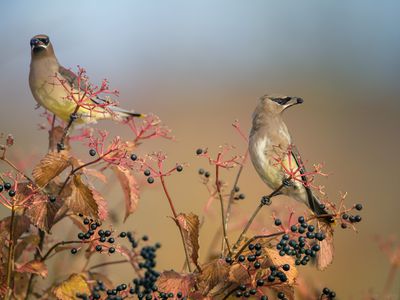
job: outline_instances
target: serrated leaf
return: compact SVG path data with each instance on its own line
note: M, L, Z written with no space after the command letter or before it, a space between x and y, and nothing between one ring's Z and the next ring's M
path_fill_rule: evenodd
M90 188L85 184L83 182L80 175L74 175L69 185L71 187L72 191L69 197L65 201L66 206L73 212L77 214L81 213L81 214L95 218L99 218L99 207L96 201L100 194L93 192L95 190L92 188Z
M35 274L39 275L44 278L48 276L48 271L47 267L44 262L36 260L34 260L23 264L16 264L16 272L23 273L28 273Z
M184 274L178 273L172 270L170 271L164 271L160 276L157 281L157 286L159 291L168 293L171 292L175 295L180 291L184 297L188 297L190 292L194 286L195 283L193 275L189 274Z
M46 185L53 179L66 169L70 164L68 152L64 151L59 152L51 152L46 155L39 163L34 169L32 173L36 184L41 187Z
M124 168L120 166L114 166L112 169L116 175L116 176L119 181L123 191L125 200L125 212L124 223L130 215L136 211L138 204L140 194L139 193L139 186L134 176L129 170Z
M198 275L197 279L199 287L202 291L202 294L205 295L214 288L217 284L223 284L228 281L228 278L230 266L222 259L218 259L202 265L200 274Z
M198 261L199 241L198 243L199 235L199 226L200 224L198 216L190 212L188 215L181 213L176 218L179 226L181 227L183 234L184 240L188 254L192 262L197 266L198 265Z
M68 279L64 281L53 289L53 292L57 299L62 300L75 300L77 294L84 294L89 295L90 293L90 289L86 281L84 276L81 274L72 274Z
M32 204L28 207L30 208L25 209L25 215L31 220L32 224L44 231L49 232L54 224L55 218L57 213L62 206L62 202L60 197L56 197L56 201L52 202L49 200L48 196L41 194L35 194L32 200Z

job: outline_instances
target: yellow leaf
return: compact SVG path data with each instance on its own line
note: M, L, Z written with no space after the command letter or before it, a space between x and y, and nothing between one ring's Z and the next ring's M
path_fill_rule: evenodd
M79 294L84 294L88 295L90 294L90 290L84 276L80 274L73 274L66 280L54 288L53 292L57 299L62 300L73 300L77 299L76 295Z

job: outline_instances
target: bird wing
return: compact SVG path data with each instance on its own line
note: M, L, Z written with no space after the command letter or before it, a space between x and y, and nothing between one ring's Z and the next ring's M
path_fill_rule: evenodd
M59 72L60 74L73 88L78 89L78 87L81 91L85 91L88 87L88 85L87 81L81 81L79 84L78 80L78 76L75 73L68 69L67 69L60 65L59 68ZM89 98L92 102L101 107L108 106L109 110L115 113L124 115L129 116L141 117L144 115L137 113L135 113L131 111L121 108L117 106L113 105L107 106L112 103L111 102L111 101L107 99L103 99L97 96L95 97Z
M78 76L73 72L69 69L67 69L60 65L59 68L59 72L60 74L73 88L78 89L78 88L82 91L88 90L87 89L89 84L85 81L78 82ZM97 96L94 98L89 99L96 104L100 106L108 105L111 102L106 99L102 99Z
M78 80L78 76L73 72L69 69L67 69L60 65L59 68L58 72L73 88L83 90L87 89L88 87L85 81L81 81L79 85Z
M303 182L308 182L307 176L305 175L306 171L304 164L302 160L299 152L295 145L292 145L291 148L292 157L293 157L298 167L300 168L299 171L301 175L301 178ZM315 206L317 205L315 197L309 187L303 184L304 187L306 191L309 204L309 205L313 212L315 212L319 209Z

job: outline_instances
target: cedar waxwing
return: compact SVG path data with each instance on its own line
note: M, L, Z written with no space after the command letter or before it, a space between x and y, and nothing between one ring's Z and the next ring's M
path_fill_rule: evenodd
M290 164L295 167L300 167L300 175L306 172L300 156L293 143L287 127L283 120L282 114L287 108L297 104L303 103L303 99L296 97L266 95L261 97L253 115L252 126L249 139L249 153L253 164L257 172L261 178L271 189L275 190L279 188L288 176L282 166L275 159L280 158L286 167ZM307 182L306 176L301 176L302 182L293 180L281 189L280 193L288 196L307 205L312 210L315 215L327 215L328 213L324 207L308 186L304 185L303 182ZM333 260L333 231L331 224L332 218L328 217L319 219L322 229L327 237L324 243L324 256L317 259L318 267L323 270ZM292 157L290 163L287 152L290 147Z
M65 121L69 121L71 114L75 111L76 103L66 97L70 94L60 83L60 79L66 84L68 89L77 95L78 79L76 74L60 65L55 55L53 47L48 36L42 34L34 36L30 41L31 49L31 59L29 79L29 83L31 91L37 103L56 115L56 116ZM109 119L122 120L131 117L141 117L141 114L126 110L116 106L111 105L107 106L108 100L101 99L97 97L87 98L86 103L90 103L97 104L96 109L89 111L89 109L82 107L77 111L77 123L86 123L95 122L101 119ZM105 105L108 108L101 108Z

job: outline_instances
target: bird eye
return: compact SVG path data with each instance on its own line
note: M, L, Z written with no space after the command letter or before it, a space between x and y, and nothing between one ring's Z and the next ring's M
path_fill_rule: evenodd
M47 46L49 42L49 38L40 38L39 40Z

